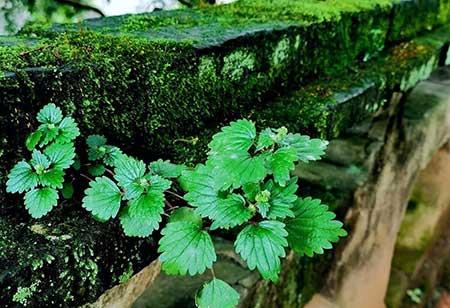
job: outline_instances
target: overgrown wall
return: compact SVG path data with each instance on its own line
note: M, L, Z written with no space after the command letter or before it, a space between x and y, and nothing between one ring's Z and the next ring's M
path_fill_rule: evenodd
M146 160L159 157L190 163L203 158L206 140L223 124L240 117L249 117L261 125L287 126L290 130L331 139L345 136L350 128L388 109L393 91L408 91L421 80L426 79L439 64L446 64L450 31L446 25L450 16L449 0L394 1L390 0L293 1L241 0L234 4L193 10L182 10L90 20L76 25L27 26L18 37L0 37L0 186L1 242L2 246L0 276L0 289L7 285L11 291L1 294L2 300L11 305L13 296L21 287L29 288L35 280L41 281L28 300L31 305L39 302L74 305L91 301L117 282L122 274L138 271L155 256L152 246L144 241L123 238L115 224L79 223L89 216L76 204L66 205L42 222L29 219L19 201L4 193L7 170L24 155L24 136L36 125L33 116L46 102L53 102L78 119L83 135L102 132L113 143ZM327 185L312 176L302 192L318 194L344 215L353 197L350 190L359 184L357 177L349 177L347 190ZM322 258L328 262L301 260L303 271L298 279L304 283L300 291L310 298L319 283L316 268L326 272L334 255L330 254ZM92 279L86 291L78 292L79 280L87 274L76 269L92 259L89 271ZM54 251L53 228L59 235L70 234L77 240ZM123 260L109 262L108 244L117 245ZM79 248L84 251L80 262L74 255L65 264L66 255ZM82 224L89 234L98 231L99 237L88 237L78 230ZM51 262L38 261L38 268L33 265L34 260L44 260L49 253L56 260ZM52 226L36 233L36 225L48 224ZM25 242L34 244L20 244L23 254L18 254L17 243ZM34 241L42 242L42 248L35 251ZM69 268L71 280L61 273ZM54 285L64 285L55 292ZM331 173L329 181L337 181ZM27 257L29 249L34 257ZM69 225L68 231L60 225Z

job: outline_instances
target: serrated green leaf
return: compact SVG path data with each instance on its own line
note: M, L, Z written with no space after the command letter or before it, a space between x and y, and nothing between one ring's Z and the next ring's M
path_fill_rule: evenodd
M39 179L39 183L43 186L45 186L53 188L61 188L63 187L64 177L64 171L60 169L56 168L52 168L43 172L43 173L38 175Z
M117 159L120 158L121 155L123 155L122 151L117 147L113 146L107 146L109 145L105 146L106 150L106 153L103 158L103 162L108 166L114 166Z
M40 141L42 136L42 132L38 131L36 131L32 133L27 137L25 144L28 150L31 151L35 148Z
M230 286L225 282L219 279L215 278L213 280L203 286L203 288L200 293L196 297L196 303L197 307L202 308L233 308L237 306L239 301L239 293Z
M89 148L97 148L101 146L106 145L107 140L104 136L100 135L89 135L86 140L86 143Z
M60 122L59 127L59 131L56 140L59 143L67 143L71 142L77 137L81 134L76 123L73 118L69 117L66 117Z
M62 169L66 169L70 167L74 163L75 153L74 145L70 143L64 144L55 143L50 145L44 150L44 154L48 157L51 164L56 168Z
M183 171L179 181L183 190L187 191L184 198L189 204L197 208L196 212L203 216L207 216L210 207L216 207L218 202L218 189L212 171L212 167L199 164L195 170L187 170Z
M157 161L150 163L149 167L152 172L163 177L170 178L176 178L180 176L182 172L187 168L185 167L187 166L174 164L169 161L164 161L161 159L157 160Z
M254 202L257 195L261 190L260 185L259 183L246 183L248 184L244 184L242 188L244 192L245 196L250 202Z
M203 273L207 268L211 268L213 263L217 260L212 240L209 234L205 231L201 230L201 224L188 221L169 222L161 232L162 236L159 242L159 246L158 250L161 254L159 258L162 263L162 268L167 274L193 275Z
M120 207L121 201L121 194L120 190L114 182L107 177L103 176L104 177L99 177L89 183L90 187L85 192L85 196L82 201L82 206L86 209L99 217L100 219L105 220L116 217Z
M105 166L101 164L97 164L88 167L88 173L93 176L95 177L100 176L104 174L106 170Z
M256 148L257 151L267 148L275 144L275 137L276 135L271 128L267 128L265 129L259 133L258 140Z
M79 156L76 154L75 153L74 162L72 166L76 171L77 169L77 171L81 169L81 162Z
M17 193L15 192L21 193L28 190L35 188L38 184L38 176L34 171L31 165L24 161L20 161L22 162L17 163L10 172L8 176L8 180L6 184L6 191L10 193Z
M213 173L216 181L222 184L221 189L225 190L230 187L237 188L249 183L257 183L263 179L267 175L267 171L264 160L265 156L259 155L260 156L251 157L249 153L241 151L242 152L229 152L220 154L210 158L210 163L214 168Z
M249 220L254 214L245 206L245 199L237 194L231 194L224 198L220 198L218 201L217 206L210 206L208 210L207 216L214 221L211 226L211 230L222 228L228 229L239 225Z
M74 192L74 188L72 183L70 182L65 182L61 191L61 193L64 199L71 199L73 196Z
M32 157L30 162L33 167L37 170L38 169L42 171L48 168L49 168L50 164L48 157L38 150L34 149L32 153Z
M28 211L33 218L40 218L49 212L50 212L53 207L57 205L58 198L58 194L56 190L51 188L45 187L47 188L42 188L34 189L30 191L25 194L24 199L25 206Z
M162 220L161 216L164 211L164 193L151 191L144 195L143 195L136 199L129 202L128 206L125 207L123 212L120 215L120 220L125 233L128 236L132 236L145 237L150 235L154 230L158 229L159 224Z
M55 124L59 123L62 119L62 113L61 109L54 104L52 103L46 105L39 111L37 115L37 119L40 123L49 124Z
M269 157L270 166L273 174L274 180L283 187L290 178L290 171L294 170L295 166L294 162L297 161L297 154L296 150L292 148L285 147L279 149Z
M339 238L347 235L346 231L342 228L343 224L335 219L335 213L328 211L328 206L321 204L321 200L309 198L296 200L293 210L296 217L286 221L286 228L289 234L288 241L293 250L301 255L313 256L315 254L322 254L325 249L332 249L332 242L337 242Z
M144 177L146 170L146 166L144 162L135 159L126 155L121 155L117 160L115 166L115 174L114 178L118 181L119 186L120 186L126 190L131 189L132 184L137 184L139 180L140 180Z
M268 190L270 193L270 197L268 203L271 204L267 215L269 219L273 219L289 217L295 217L292 209L297 198L296 192L298 188L297 182L297 178L294 177L283 187L277 184L270 180L264 185L264 189Z
M232 122L227 126L223 127L220 132L214 135L211 142L208 145L211 150L210 153L213 155L217 153L240 151L246 152L252 145L256 136L256 131L254 123L248 120L243 119L238 121Z
M284 228L286 226L282 223L277 221L263 221L256 224L245 227L238 235L235 244L235 249L247 263L248 267L253 271L256 267L264 279L269 279L276 283L281 268L280 257L285 257L285 248L288 244L286 238L288 234Z
M53 124L42 124L38 127L38 131L41 132L42 136L39 144L41 148L42 147L46 145L55 140L58 135L60 129Z
M260 202L262 203L257 203L256 206L259 212L263 218L267 218L268 217L268 213L270 209L270 204L267 202Z
M304 162L319 160L323 156L328 145L328 141L323 140L319 139L310 139L310 137L298 134L289 133L280 141L280 145L292 148L296 150L298 160Z

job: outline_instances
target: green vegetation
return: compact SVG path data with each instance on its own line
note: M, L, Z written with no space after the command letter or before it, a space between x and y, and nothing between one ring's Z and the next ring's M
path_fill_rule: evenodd
M103 136L93 135L87 139L88 159L98 166L93 171L97 177L92 179L82 173L79 174L90 181L81 205L93 214L95 219L102 222L119 216L125 234L129 236L147 237L160 228L163 214L169 217L168 223L161 229L161 237L158 250L163 270L169 274L190 275L201 274L212 267L217 258L210 233L215 230L236 228L239 232L235 242L235 250L244 259L251 270L257 269L264 279L276 282L281 269L281 258L286 257L285 250L289 245L298 254L311 256L315 253L321 254L346 233L327 206L321 205L319 200L297 198L297 178L290 175L297 161L305 162L320 159L327 145L326 141L288 132L285 127L274 129L268 128L258 133L253 122L246 120L238 120L225 127L211 139L207 161L192 168L160 160L148 164L124 154L120 149L109 145ZM57 188L62 190L64 170L74 164L74 139L80 134L76 124L71 117L63 117L61 109L49 103L37 114L37 119L41 124L36 132L32 133L26 141L28 149L33 151L30 163L21 161L11 170L6 190L13 193L25 193L25 206L34 218L44 217L58 202ZM237 292L220 280L214 279L206 285L197 300L199 307L217 307L220 303L230 308L236 305L238 296ZM16 301L26 302L33 290L20 289ZM98 269L96 263L91 261L87 265L94 270L94 280ZM125 273L118 279L124 281ZM43 148L42 152L35 147Z

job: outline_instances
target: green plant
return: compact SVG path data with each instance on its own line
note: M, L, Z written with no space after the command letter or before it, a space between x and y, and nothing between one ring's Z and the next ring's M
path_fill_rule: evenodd
M31 134L26 141L26 147L31 152L31 160L27 161L23 160L15 165L8 176L6 192L17 193L21 193L25 192L24 200L25 206L32 217L39 218L45 215L57 204L59 196L57 191L63 189L65 170L72 166L75 157L74 140L80 133L75 121L70 117L63 117L61 110L53 104L47 104L37 115L37 119L40 125L36 131Z
M216 256L211 233L219 229L235 229L238 233L235 243L235 250L244 259L251 270L257 269L263 278L276 282L281 268L281 258L285 257L285 251L289 247L299 254L310 256L322 253L341 237L346 235L341 222L334 220L335 216L320 200L309 198L300 198L296 195L298 178L290 176L297 162L306 162L320 159L328 145L326 141L288 132L284 127L277 129L268 128L258 133L253 122L244 119L232 122L213 137L206 162L191 168L161 160L147 164L122 152L119 148L109 145L103 136L95 135L87 137L88 157L87 172L96 179L82 175L90 181L81 205L101 222L119 216L125 235L145 237L160 229L161 237L158 250L163 270L169 274L195 275L211 269L214 278L197 295L196 302L199 307L235 307L240 297L233 288L214 276L212 269ZM27 143L31 149L38 144L42 146L50 142L65 159L57 160L53 165L40 163L40 157L47 155L50 162L52 156L47 153L40 154L34 149L32 161L39 161L27 165L25 173L22 161L11 172L7 191L18 192L34 189L35 185L44 183L37 171L30 176L32 167L49 172L58 166L66 168L74 163L73 143L70 150L61 151L61 147L71 138L59 138L60 131L51 140L47 140L47 131L54 128L48 125L62 122L62 116L49 117L43 135L32 135ZM54 181L49 189L62 188L62 174ZM60 110L53 105L48 105L38 114L43 114L48 108L60 116ZM58 198L52 197L50 204L55 205ZM40 217L50 209L32 217ZM167 222L160 228L165 215ZM36 198L31 193L26 200ZM43 117L38 115L38 120L42 122Z

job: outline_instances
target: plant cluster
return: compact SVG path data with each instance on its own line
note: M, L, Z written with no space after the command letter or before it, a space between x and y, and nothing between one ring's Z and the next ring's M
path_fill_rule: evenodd
M225 282L215 277L212 268L217 258L211 233L219 229L233 229L238 233L234 245L236 251L252 270L257 269L263 278L277 282L281 268L281 261L289 247L299 254L310 256L332 247L331 243L346 235L341 222L334 220L335 215L317 199L297 197L297 177L290 176L297 162L305 162L321 159L328 142L289 132L283 127L277 129L267 128L258 133L253 122L243 119L231 123L214 136L208 146L209 150L206 162L190 167L160 160L147 164L122 152L118 147L108 145L105 137L93 134L87 138L88 158L87 169L90 176L82 175L90 181L81 205L91 212L95 219L103 221L118 217L125 234L129 236L147 237L157 230L162 234L158 250L163 270L169 274L196 275L211 269L214 278L203 286L196 299L198 307L235 307L239 299L238 293ZM39 112L37 118L41 125L26 141L27 148L31 151L31 162L21 161L10 171L7 192L25 193L25 206L33 218L38 218L48 213L58 202L58 190L71 185L63 185L64 170L73 165L77 170L73 140L79 135L79 130L71 117L63 118L61 110L53 104L48 104Z

